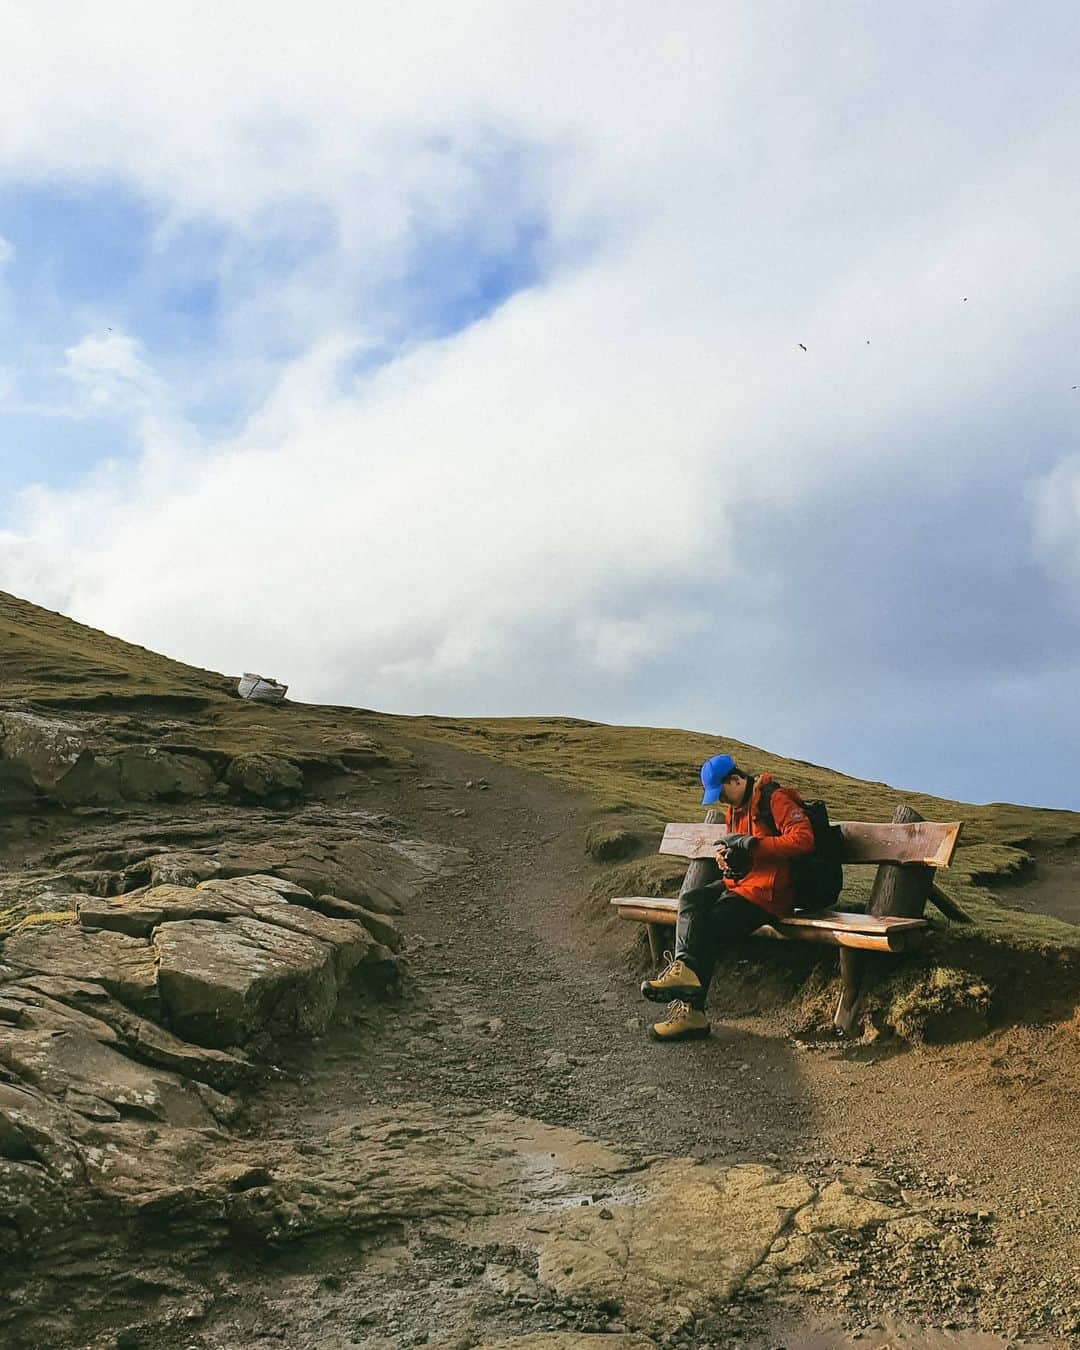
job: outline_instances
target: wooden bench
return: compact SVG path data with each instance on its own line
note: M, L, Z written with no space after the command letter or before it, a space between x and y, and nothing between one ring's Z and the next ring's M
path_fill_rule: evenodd
M920 940L929 926L923 911L928 900L954 921L969 922L971 918L935 884L935 871L950 864L962 829L961 821L941 824L923 821L910 807L900 805L891 823L838 822L843 838L845 865L878 865L878 869L865 914L833 910L802 912L763 925L754 935L780 940L825 943L839 947L842 992L833 1021L841 1033L849 1035L856 1021L862 952L898 953ZM683 891L719 878L713 855L725 828L718 812L710 812L704 824L675 823L667 826L658 852L691 859ZM611 901L621 919L646 923L653 960L659 962L664 946L663 929L674 925L679 900L665 897L617 897Z

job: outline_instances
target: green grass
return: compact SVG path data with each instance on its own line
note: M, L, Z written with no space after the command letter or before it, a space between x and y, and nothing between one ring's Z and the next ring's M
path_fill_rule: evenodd
M215 701L227 698L230 685L224 676L179 663L76 622L0 591L0 697L75 705L109 698L119 703L147 699Z

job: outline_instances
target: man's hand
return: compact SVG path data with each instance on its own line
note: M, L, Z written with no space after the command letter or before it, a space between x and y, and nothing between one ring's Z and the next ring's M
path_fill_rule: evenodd
M751 855L756 841L752 836L743 834L726 834L717 841L716 860L722 874L731 879L740 880L752 869Z

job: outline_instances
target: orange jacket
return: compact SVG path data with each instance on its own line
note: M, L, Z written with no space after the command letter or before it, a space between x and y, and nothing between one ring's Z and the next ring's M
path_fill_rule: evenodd
M790 915L795 907L790 860L813 851L814 839L812 827L803 807L802 800L796 790L775 786L769 805L776 831L759 814L762 785L773 780L765 772L755 780L748 805L726 808L726 830L731 833L750 834L758 841L753 847L750 872L739 881L725 880L725 888L780 917Z

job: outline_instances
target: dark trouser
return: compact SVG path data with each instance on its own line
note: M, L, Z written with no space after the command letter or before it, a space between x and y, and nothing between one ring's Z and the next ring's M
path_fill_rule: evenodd
M686 892L679 897L676 925L675 957L684 961L697 975L706 993L719 955L774 917L766 910L725 890L722 882L716 882Z

